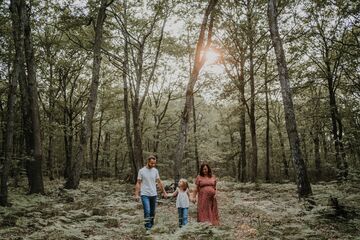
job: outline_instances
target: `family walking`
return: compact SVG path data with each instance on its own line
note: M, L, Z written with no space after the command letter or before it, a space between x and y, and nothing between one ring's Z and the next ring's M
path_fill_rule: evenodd
M142 168L139 171L135 188L135 196L136 200L141 200L143 206L145 225L146 230L150 230L154 226L154 221L157 198L157 183L165 198L169 196L176 197L176 206L178 214L179 227L185 226L188 222L188 212L190 201L197 204L197 222L207 222L213 225L219 225L219 217L217 205L217 191L216 187L217 181L211 170L210 166L207 164L202 164L200 168L199 173L195 180L195 188L191 192L188 183L186 179L180 179L178 186L174 193L168 194L166 192L163 184L160 178L158 170L156 168L156 156L149 156L147 160L147 164Z

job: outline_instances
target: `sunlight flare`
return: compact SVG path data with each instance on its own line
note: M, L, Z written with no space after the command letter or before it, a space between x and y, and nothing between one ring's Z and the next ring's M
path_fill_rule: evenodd
M204 53L205 55L205 64L208 65L216 64L219 60L220 58L220 54L219 50L218 50L214 48L210 48Z

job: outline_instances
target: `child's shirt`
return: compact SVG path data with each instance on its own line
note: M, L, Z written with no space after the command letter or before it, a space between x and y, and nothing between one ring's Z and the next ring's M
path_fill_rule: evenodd
M179 208L189 208L189 190L183 191L178 188L177 187L177 192L176 207Z

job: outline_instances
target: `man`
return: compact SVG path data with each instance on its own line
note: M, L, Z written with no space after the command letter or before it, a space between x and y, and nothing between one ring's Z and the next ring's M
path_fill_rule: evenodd
M137 181L135 188L135 198L138 202L141 197L141 199L144 211L145 226L146 230L150 230L154 224L154 220L155 212L157 197L157 191L156 184L157 182L165 198L167 197L166 190L165 192L164 186L160 179L158 170L155 168L156 164L156 156L149 156L147 160L147 165L140 169L138 174Z

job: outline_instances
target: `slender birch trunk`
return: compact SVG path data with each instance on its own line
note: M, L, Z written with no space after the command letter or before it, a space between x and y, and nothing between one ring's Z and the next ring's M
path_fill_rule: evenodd
M288 72L286 60L284 51L282 43L279 32L277 20L276 0L268 0L268 18L272 42L275 52L277 63L278 70L285 113L286 127L291 148L296 175L297 188L299 197L306 197L312 194L311 186L307 174L307 170L302 154L300 145L300 141L297 129L296 119L293 104Z

